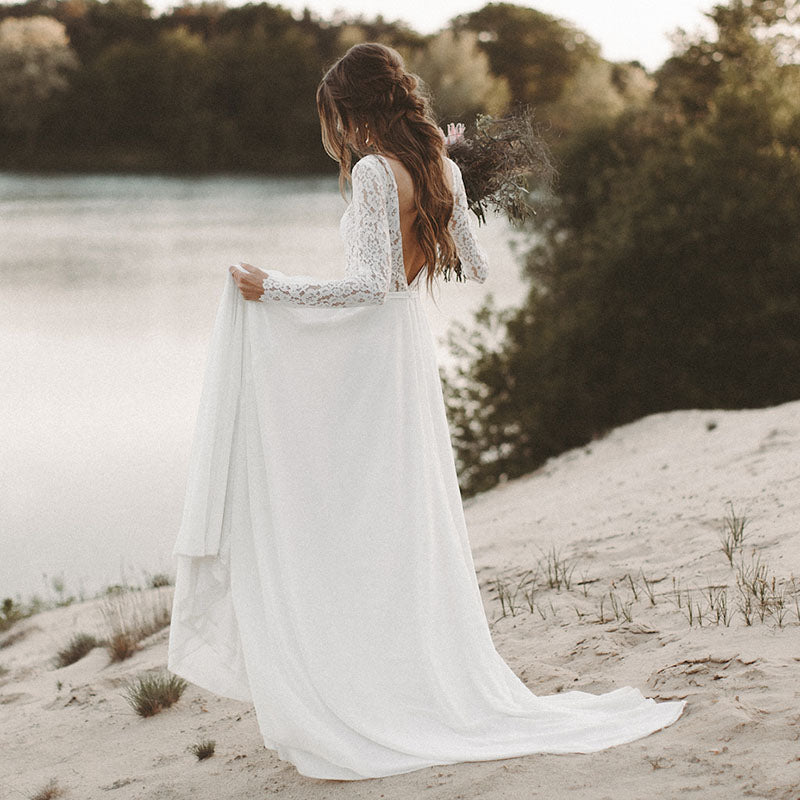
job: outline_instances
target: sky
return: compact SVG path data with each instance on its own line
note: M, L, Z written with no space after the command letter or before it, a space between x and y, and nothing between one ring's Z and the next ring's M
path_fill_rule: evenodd
M708 32L713 28L702 14L716 5L715 0L537 0L529 3L520 3L571 22L600 43L605 58L614 61L638 60L649 69L657 68L673 51L667 35L680 26L690 32L699 31ZM352 14L362 13L369 19L381 12L387 20L402 19L421 33L431 33L445 26L453 16L482 8L489 0L432 0L394 3L390 0L284 0L279 4L298 13L306 6L329 20L337 8Z

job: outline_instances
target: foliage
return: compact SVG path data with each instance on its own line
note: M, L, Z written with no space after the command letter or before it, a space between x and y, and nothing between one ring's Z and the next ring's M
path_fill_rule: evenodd
M122 661L132 656L137 650L141 641L168 626L171 618L172 589L168 586L141 591L131 589L107 595L101 608L107 632L105 639L106 648L112 662Z
M39 598L34 598L31 602L26 605L9 597L5 597L0 605L0 633L7 631L17 622L31 616L41 610L44 604Z
M462 174L469 206L481 222L485 222L486 211L490 205L512 222L520 223L536 214L530 200L530 194L534 191L547 198L552 190L556 172L549 147L539 131L539 127L530 108L519 108L504 117L496 118L481 114L461 138L448 146L448 153L458 165Z
M711 12L718 28L717 40L695 43L675 55L656 76L658 83L651 101L575 132L563 148L558 202L542 216L538 242L527 256L526 273L532 285L524 306L499 316L484 309L476 321L484 334L474 333L456 371L448 379L449 407L463 490L469 494L533 469L546 458L602 435L607 429L650 413L686 407L741 407L769 405L800 397L800 271L800 97L796 64L784 63L757 10L765 4L734 1Z
M30 147L47 114L49 101L57 94L65 91L68 85L68 74L77 67L77 59L69 44L64 25L48 16L37 15L22 19L8 18L0 21L0 129L13 138L18 137Z
M126 688L124 695L133 709L139 716L146 717L152 716L169 707L178 701L188 685L185 680L173 674L147 674L140 677Z
M155 573L149 577L148 584L151 588L160 588L170 586L173 584L173 579L168 573Z
M30 796L30 800L53 800L64 796L65 792L64 788L60 786L56 779L51 779L48 783L39 790Z
M214 755L216 744L214 740L205 739L196 743L189 748L199 761L204 760Z
M5 597L0 608L0 632L6 631L16 622L24 617L24 612L20 605L11 598Z
M505 77L510 87L512 102L537 106L557 100L561 96L566 82L585 59L596 60L599 56L599 46L587 35L564 21L527 7L510 3L490 3L476 11L456 17L452 22L456 30L468 29L477 33L480 46L488 56L491 69L496 75Z
M641 106L646 103L656 84L638 64L614 64L598 59L591 61L587 59L583 61L566 81L560 97L543 108L542 112L550 124L562 137L590 124L595 124L615 118L632 106Z
M50 45L34 57L49 67L37 72L38 89L10 90L5 84L28 74L20 68L0 70L0 106L5 111L0 129L0 168L197 172L217 171L318 172L333 168L322 147L314 91L325 69L354 42L380 41L395 47L433 91L434 108L442 123L461 120L468 124L479 115L502 116L514 102L536 106L538 120L563 125L580 116L581 108L617 108L627 101L614 78L622 67L605 65L596 44L576 28L541 13L511 4L490 4L431 35L423 36L401 22L336 14L328 21L305 10L300 16L279 5L260 3L228 8L222 3L183 4L156 17L143 0L26 0L15 5L0 5L0 23L10 29L47 27Z
M496 77L490 69L488 57L479 47L476 33L469 31L458 33L446 27L429 40L423 49L415 51L406 62L407 67L421 76L432 92L434 109L440 119L471 119L484 111L490 115L500 115L509 106L510 92L506 78Z
M101 644L95 637L89 634L81 633L73 635L65 647L59 650L55 659L55 664L57 668L65 667L75 663L86 655L93 649Z

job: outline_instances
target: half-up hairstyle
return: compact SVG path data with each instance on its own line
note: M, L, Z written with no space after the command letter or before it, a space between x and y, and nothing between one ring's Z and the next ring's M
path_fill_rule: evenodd
M321 123L322 140L325 151L340 164L339 185L343 197L350 174L353 153L359 158L373 152L391 154L402 162L412 176L417 212L414 229L425 258L426 280L429 288L440 271L447 278L451 270L458 272L460 266L456 248L447 226L453 212L453 195L444 175L444 138L432 112L427 91L418 76L406 70L402 56L394 49L381 43L369 42L354 45L326 71L317 89L316 100Z

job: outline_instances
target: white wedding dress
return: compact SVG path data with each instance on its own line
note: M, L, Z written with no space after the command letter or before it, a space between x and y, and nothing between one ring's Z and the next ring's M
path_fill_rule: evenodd
M265 745L309 777L352 780L393 775L431 766L542 753L587 753L639 739L676 721L686 701L657 703L629 686L598 695L577 691L537 696L512 672L493 646L473 564L454 463L433 339L420 297L419 274L409 287L404 272L397 189L392 169L382 156L370 153L353 167L353 196L339 227L347 249L346 278L322 282L269 269L262 302L244 301L229 274L215 323L194 441L182 524L174 551L178 560L168 662L169 670L219 695L253 702ZM488 264L476 240L459 167L451 160L456 202L450 226L466 276L483 282Z

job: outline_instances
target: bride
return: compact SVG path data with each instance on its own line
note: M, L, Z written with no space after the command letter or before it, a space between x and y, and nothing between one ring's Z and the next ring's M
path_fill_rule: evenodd
M353 45L325 74L316 93L325 150L340 164L340 189L351 174L353 195L339 226L346 252L345 278L324 281L241 264L230 269L214 325L193 446L182 523L174 551L178 561L168 669L215 693L253 703L264 744L308 777L353 780L399 774L431 766L544 753L587 753L639 739L676 721L686 701L657 703L629 686L598 695L577 691L538 696L517 677L494 649L475 573L460 497L433 340L420 296L422 277L429 286L446 269L482 283L487 275L487 258L476 240L460 169L445 153L445 140L417 83L395 50L375 42Z

